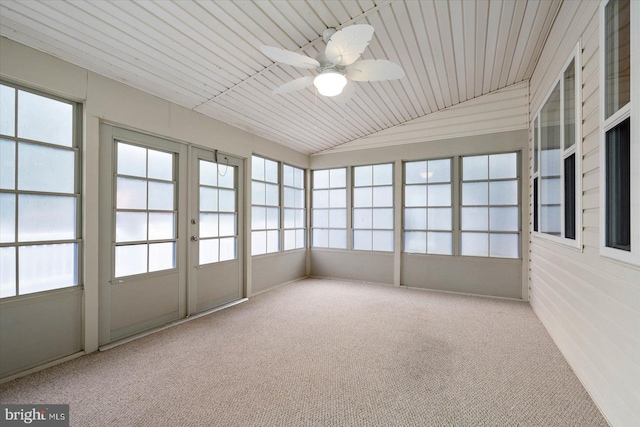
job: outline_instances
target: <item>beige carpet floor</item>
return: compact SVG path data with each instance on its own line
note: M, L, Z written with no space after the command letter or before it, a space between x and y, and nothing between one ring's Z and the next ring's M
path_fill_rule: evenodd
M607 426L606 422L527 303L330 280L306 279L254 297L249 301L104 352L95 353L0 386L0 403L70 403L72 426L576 426Z

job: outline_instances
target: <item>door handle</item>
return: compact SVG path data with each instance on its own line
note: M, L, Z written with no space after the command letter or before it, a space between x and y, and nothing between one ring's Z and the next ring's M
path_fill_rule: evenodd
M190 240L193 242L197 242L198 241L198 237L194 235L193 237L192 235Z

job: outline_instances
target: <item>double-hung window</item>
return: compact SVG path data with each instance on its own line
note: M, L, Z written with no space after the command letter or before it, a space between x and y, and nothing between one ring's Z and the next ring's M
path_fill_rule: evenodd
M640 266L640 110L640 82L638 76L640 70L636 68L639 62L640 38L640 3L628 0L608 0L601 3L601 107L600 184L601 253L606 256L635 264Z
M312 245L316 248L324 248L347 249L347 191L346 168L338 168L334 169L318 170L313 171L312 214Z
M532 128L533 156L532 192L533 202L533 232L537 235L577 247L581 245L581 110L580 47L579 42L574 51L563 67L544 103L533 119Z
M404 229L404 253L411 253L453 255L452 223L452 186L451 159L439 159L435 160L409 162L405 163Z
M280 200L278 162L253 155L252 163L252 255L258 255L280 251Z
M466 256L513 258L520 258L520 211L518 153L505 153L489 155L462 157L461 232L461 255Z
M353 249L360 250L393 252L394 248L393 191L393 165L389 163L380 165L358 166L353 168L354 179L353 190Z
M39 94L9 85L1 84L0 89L0 298L17 296L78 285L81 247L80 232L80 190L79 167L80 163L79 144L79 106L74 103Z

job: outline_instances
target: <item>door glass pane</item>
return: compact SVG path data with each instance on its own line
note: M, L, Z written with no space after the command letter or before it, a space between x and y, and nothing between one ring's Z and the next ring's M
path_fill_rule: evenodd
M169 153L149 149L148 152L148 177L154 179L159 179L169 181L173 181L173 155Z
M490 230L495 231L518 231L519 229L518 213L519 209L516 207L502 207L498 208L490 208Z
M120 243L121 242L142 241L147 239L147 212L116 212L116 242Z
M174 210L174 183L166 183L149 181L149 193L148 210Z
M69 150L24 143L18 143L18 190L54 192L65 193L73 193L75 180L75 153Z
M482 205L488 205L488 182L479 182L477 183L462 183L462 204L467 206Z
M426 254L427 242L426 236L428 234L425 232L404 232L404 252L409 253L421 253Z
M45 142L70 147L73 143L73 105L20 90L18 92L18 136L21 138Z
M427 161L422 161L420 162L409 162L405 164L405 183L408 184L427 183Z
M199 264L205 264L217 262L219 261L219 239L208 239L206 240L199 240Z
M235 191L231 190L219 189L219 210L222 212L235 212Z
M385 231L373 230L373 244L372 248L374 251L378 251L393 252L393 231Z
M0 243L7 243L15 241L15 194L6 194L0 193Z
M128 175L140 177L147 177L147 149L141 147L119 142L117 145L117 173L123 175Z
M163 243L149 244L149 272L165 270L175 268L175 242L167 242Z
M200 187L199 192L199 197L200 211L218 211L218 190L216 189L205 187Z
M232 189L235 188L235 166L223 165L218 164L218 187L228 188Z
M15 136L15 89L11 87L0 85L0 133L9 136Z
M489 178L494 179L517 178L517 153L506 153L504 154L498 154L489 156L489 167L490 173Z
M218 237L218 214L208 213L201 213L199 220L199 234L200 238Z
M468 157L463 157L463 180L467 181L470 180L486 180L488 177L488 156L472 156Z
M448 232L428 232L427 252L431 254L452 255L452 233Z
M225 261L229 260L236 259L236 237L231 237L229 238L224 238L220 239L220 261Z
M76 235L76 201L75 197L60 196L47 196L20 194L18 197L18 240L23 242L28 241L39 241L66 240L75 239Z
M165 213L149 212L149 240L161 240L172 239L175 237L174 226L174 213Z
M0 298L10 297L16 295L16 247L0 247Z
M236 233L235 220L236 214L220 214L219 218L220 224L220 236L234 236Z
M630 101L630 80L631 72L630 36L631 32L630 11L630 0L612 0L605 6L605 119L609 117Z
M117 177L117 196L116 207L119 209L146 209L147 195L147 182L144 180Z
M5 189L15 189L15 141L0 139L0 188Z
M199 160L200 169L199 170L199 184L202 185L213 186L217 186L218 182L218 173L216 164L214 163L202 160Z
M516 179L512 181L502 181L490 182L490 198L489 203L492 205L518 205L518 190L517 186L518 182Z
M484 257L488 256L488 234L484 233L465 233L464 231L461 235L461 255L466 256L480 256Z
M147 273L147 244L140 244L138 245L116 246L115 251L115 267L115 276L120 277L143 273Z
M519 234L490 234L490 256L494 257L515 258L519 257Z
M20 295L77 285L77 245L73 243L59 244L28 246L19 247L19 275Z

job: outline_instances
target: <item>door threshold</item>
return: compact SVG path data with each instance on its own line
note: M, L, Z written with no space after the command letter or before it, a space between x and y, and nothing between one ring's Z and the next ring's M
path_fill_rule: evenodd
M98 348L99 351L105 351L130 342L149 335L184 323L210 314L241 303L248 301L248 298L244 298L237 300L187 317L174 321L165 325L157 327L135 335L118 340L114 342L103 345Z

